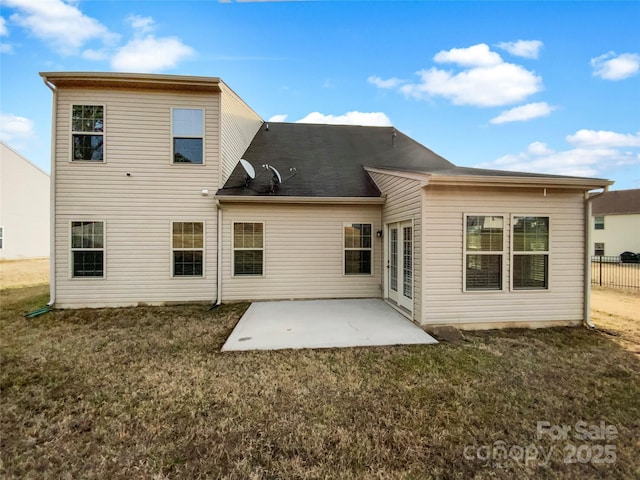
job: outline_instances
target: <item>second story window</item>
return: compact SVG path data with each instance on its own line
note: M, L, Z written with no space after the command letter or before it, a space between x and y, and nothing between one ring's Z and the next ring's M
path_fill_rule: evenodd
M605 221L604 216L596 216L595 219L595 229L598 230L604 230L605 228Z
M172 112L173 159L174 163L204 164L203 151L203 109L182 109L174 108Z
M72 161L93 161L104 162L104 106L100 105L72 105L72 120L71 124L72 136Z

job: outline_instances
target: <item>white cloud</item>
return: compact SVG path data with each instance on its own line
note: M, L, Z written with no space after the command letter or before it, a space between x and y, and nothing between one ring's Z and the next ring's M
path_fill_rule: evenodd
M466 48L456 48L446 51L441 51L436 54L433 59L439 63L454 63L464 67L484 67L497 65L502 63L503 61L499 54L492 52L487 44L482 43Z
M9 34L8 30L6 26L6 20L4 17L0 16L0 36L6 36Z
M617 55L613 51L608 53L591 59L590 63L593 68L593 75L604 79L613 81L622 80L637 74L640 69L640 55L636 54L628 53Z
M285 122L288 116L287 114L277 114L272 116L266 121L271 122Z
M502 106L517 103L542 90L542 78L534 73L517 64L504 62L500 55L493 51L485 44L480 44L465 48L456 48L446 51L440 51L433 57L434 61L441 63L453 63L463 68L458 71L434 67L416 72L420 77L419 82L407 83L395 77L385 80L375 75L368 78L368 82L382 88L395 88L406 96L421 100L439 96L447 99L456 105L468 105L480 107Z
M155 26L154 25L155 22L152 17L143 17L139 15L130 15L126 20L130 25L133 29L140 33L148 33L154 30Z
M15 23L25 28L34 36L42 40L59 53L65 55L75 55L80 53L83 58L95 61L105 61L110 59L111 67L118 71L153 72L175 67L179 61L191 56L195 53L193 49L185 44L177 37L157 37L151 34L155 27L154 18L137 15L130 15L125 19L134 31L133 38L124 45L120 44L120 36L112 32L97 20L86 15L76 6L77 2L73 0L1 0L8 6L17 10L10 18ZM97 48L83 48L91 41L102 42ZM4 53L11 51L11 46L2 44L0 50ZM0 32L6 29L3 19L0 25Z
M528 146L527 151L532 154L537 155L548 155L554 153L554 151L548 147L546 143L542 142L533 142Z
M530 144L525 151L518 153L505 155L493 161L477 165L480 168L495 168L503 170L589 177L611 177L614 169L630 166L640 166L640 151L633 147L640 147L640 133L636 135L620 134L613 132L597 132L590 130L579 130L576 134L567 136L567 141L577 147L559 151L549 148L544 142L535 142ZM617 148L622 146L631 148L627 148L623 151ZM597 135L601 133L606 135Z
M410 98L423 99L429 96L440 96L451 100L453 104L486 107L501 106L519 102L542 89L542 79L531 72L518 65L507 63L502 63L494 66L473 68L456 74L435 68L420 71L421 83L407 84L400 87L400 91Z
M539 52L543 45L543 42L536 40L532 40L528 41L524 40L520 40L513 42L502 42L495 45L513 55L528 58L537 59L539 55Z
M296 122L297 123L329 124L346 125L381 126L393 126L390 120L383 112L366 112L352 111L342 115L325 115L319 112L313 112Z
M8 113L0 113L0 139L7 142L30 138L34 136L34 122L27 118Z
M177 37L171 37L157 38L151 34L143 38L135 38L118 50L111 60L111 64L112 68L118 71L153 72L175 67L178 62L193 55L195 53L192 48L184 44Z
M389 79L384 80L377 76L371 76L366 80L370 83L380 88L385 88L385 89L397 87L403 83L403 80L394 77Z
M539 102L537 103L531 103L513 108L502 113L490 120L490 123L495 124L499 124L517 121L527 121L536 118L548 116L555 108L544 102Z
M566 137L567 141L574 146L585 147L640 147L640 131L636 134L625 134L608 131L598 131L582 129L573 134Z
M53 49L64 55L74 54L86 43L92 40L98 40L108 45L117 41L118 36L110 31L96 19L86 16L75 6L60 0L3 0L7 6L14 8L19 11L10 17L13 22L25 28L34 36L44 41L53 47Z

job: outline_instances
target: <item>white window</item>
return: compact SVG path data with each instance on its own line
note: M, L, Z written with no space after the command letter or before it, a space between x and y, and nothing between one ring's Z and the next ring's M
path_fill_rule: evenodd
M172 112L173 159L174 163L204 164L203 144L204 118L203 109L182 109L174 108Z
M233 276L262 276L264 271L264 224L260 222L241 222L233 223Z
M3 227L0 227L0 249L4 248L3 247L4 238L3 231Z
M504 217L492 215L465 215L465 222L465 291L480 290L502 290L504 243Z
M104 277L105 271L104 226L104 222L100 221L71 221L71 269L73 278L86 277Z
M372 224L368 223L349 223L344 225L344 275L372 275Z
M512 221L512 260L511 264L512 278L512 289L517 290L549 289L549 243L550 219L546 216L513 216Z
M596 242L594 245L594 255L597 256L604 256L605 254L605 243L600 242Z
M202 277L204 268L204 222L172 222L172 252L173 276L178 277Z
M72 140L72 161L89 161L104 162L104 130L105 126L104 111L104 106L100 105L72 105L72 112L71 128Z
M594 224L595 230L604 230L605 228L605 217L603 216L598 216L594 217Z

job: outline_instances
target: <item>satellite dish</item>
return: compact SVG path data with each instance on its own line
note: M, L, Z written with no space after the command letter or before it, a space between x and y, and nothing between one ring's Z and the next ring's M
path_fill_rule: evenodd
M250 179L255 179L256 173L255 175L255 170L251 164L247 161L243 159L240 159L240 163L245 171L248 177L252 178Z
M275 177L277 178L278 182L278 183L282 183L282 179L281 175L276 168L270 165L269 164L268 168L271 169Z

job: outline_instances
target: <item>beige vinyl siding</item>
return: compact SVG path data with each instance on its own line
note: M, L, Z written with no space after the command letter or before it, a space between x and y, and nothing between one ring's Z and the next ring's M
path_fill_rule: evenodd
M263 122L261 118L239 97L227 86L221 82L222 93L221 116L221 158L222 169L219 187L223 186L251 142Z
M374 236L372 265L373 275L344 275L343 224L347 222L360 223L371 223L374 232L380 229L380 206L318 205L258 205L224 204L223 209L223 301L296 299L381 297L381 254L382 240ZM260 277L232 277L232 226L234 222L264 222L264 275Z
M584 281L584 206L582 192L547 189L545 197L543 189L509 189L437 187L425 187L423 191L423 283L424 281L422 322L428 325L451 324L466 328L485 328L505 326L538 326L579 323L583 317ZM503 275L504 291L463 292L464 244L463 231L464 213L503 215L505 220L504 232L507 246ZM549 289L510 291L511 220L513 215L537 215L550 217Z
M413 297L414 301L413 312L413 320L420 322L422 296L422 276L421 272L422 260L422 194L419 181L383 173L370 172L370 175L382 193L387 196L382 212L382 221L383 225L402 221L413 220L413 230L414 240L413 244L414 252L413 264L414 268L413 277ZM386 265L386 256L383 264Z
M56 213L55 236L56 264L56 305L62 307L131 305L141 303L160 303L190 301L214 301L216 294L216 224L214 194L218 185L219 145L219 95L135 90L59 89L58 96L56 150ZM71 278L69 242L70 221L99 220L105 222L105 279ZM105 162L70 162L70 110L72 104L105 105ZM171 221L205 221L205 278L171 278ZM204 165L172 164L172 108L203 108L205 118ZM210 196L202 196L202 189L210 190Z

